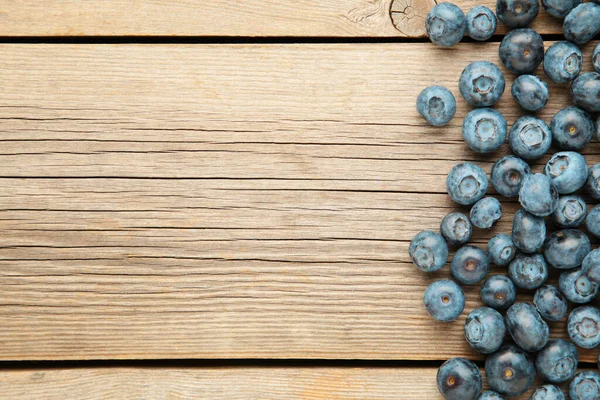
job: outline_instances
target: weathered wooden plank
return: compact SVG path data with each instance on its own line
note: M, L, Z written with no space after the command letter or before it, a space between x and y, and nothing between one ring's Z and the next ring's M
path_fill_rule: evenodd
M425 35L424 20L429 10L436 4L434 0L303 0L299 1L257 0L230 2L222 0L202 1L178 0L119 0L107 1L48 0L43 2L32 0L4 0L0 20L0 36L221 36L292 36L325 37L391 37L398 36L419 37ZM542 33L562 33L561 21L549 16L543 9L532 27ZM495 10L495 1L458 0L454 2L466 11L475 5L484 4ZM505 33L505 28L501 25L498 33Z
M423 310L422 293L427 284L448 271L427 277L414 269L407 257L408 240L421 229L435 229L443 215L454 208L443 193L446 173L457 160L476 159L489 171L490 160L470 153L460 139L460 120L467 110L462 101L452 126L440 130L427 127L415 113L414 100L421 87L434 83L445 84L458 94L456 80L469 60L497 58L495 45L462 45L447 51L428 45L382 45L196 46L88 45L3 45L0 96L0 227L4 233L0 238L0 358L7 360L117 358L306 358L443 359L458 355L475 357L462 338L462 321L447 325L433 323ZM546 119L569 101L566 87L552 86L553 100L542 116ZM495 229L482 235L479 244L495 232L508 231L516 203L507 203L505 220ZM506 94L499 107L512 122L520 113ZM468 310L478 305L478 287L467 288ZM597 142L588 151L588 162L600 162ZM553 336L564 336L564 324L555 324ZM596 361L594 352L582 352L584 361Z
M316 367L238 367L204 368L121 368L52 369L0 370L0 383L3 389L3 395L13 400L38 399L49 400L71 398L86 400L112 399L117 398L125 400L143 399L147 400L186 399L266 400L283 398L292 400L371 399L434 400L443 399L436 387L436 368L404 367L393 368L381 367L370 368ZM514 399L528 399L533 389L527 393Z

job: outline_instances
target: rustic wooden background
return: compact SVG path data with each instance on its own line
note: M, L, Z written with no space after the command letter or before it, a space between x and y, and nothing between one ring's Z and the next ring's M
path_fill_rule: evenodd
M422 38L424 19L434 0L248 0L243 2L175 0L57 1L7 0L0 10L0 143L0 264L0 397L10 399L282 399L439 399L434 377L440 362L456 355L482 360L463 340L462 325L467 312L480 304L477 286L466 288L467 306L461 320L451 324L434 323L421 305L424 288L433 280L448 275L448 270L429 276L414 269L407 254L409 241L419 230L437 228L442 217L455 208L445 193L445 175L458 160L475 160L487 170L508 148L490 157L475 156L461 140L462 118L468 111L456 88L459 75L468 62L484 59L499 63L497 48L504 28L488 43L463 43L450 49L437 48ZM456 118L444 129L428 127L413 106L419 90L433 83L448 86L460 100ZM549 122L553 114L570 102L567 86L551 85L552 100L540 116ZM549 43L560 39L561 25L542 10L534 25ZM508 232L518 204L505 201L505 219L493 230L476 236L481 246L495 233ZM511 123L522 114L510 97L511 74L507 72L508 88L498 107ZM589 164L600 162L600 145L596 141L586 152ZM599 351L581 351L581 361L595 363ZM553 324L553 337L565 337L564 323ZM480 1L464 0L457 2L466 11ZM584 48L587 70L594 42Z

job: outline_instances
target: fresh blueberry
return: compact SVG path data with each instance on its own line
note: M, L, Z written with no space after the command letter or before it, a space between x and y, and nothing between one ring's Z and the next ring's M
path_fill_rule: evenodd
M556 210L558 203L559 195L551 180L548 176L541 174L530 174L524 179L519 192L519 200L524 209L535 216L542 217L549 216Z
M516 303L508 309L506 315L506 325L511 336L516 344L522 349L528 352L536 352L542 349L547 343L549 339L549 328L547 324L542 318L538 311L534 307L527 303Z
M568 309L568 304L565 298L555 286L549 285L543 285L535 293L533 302L541 316L546 320L554 322L562 319L566 316Z
M496 151L503 145L506 140L507 134L507 124L503 115L494 109L490 108L479 108L471 111L467 114L463 122L462 131L464 140L471 149L478 153L488 153Z
M549 341L545 348L538 353L536 359L536 365L537 371L544 380L554 383L562 383L570 380L575 375L578 364L578 352L576 347L571 342L560 339Z
M411 242L409 249L409 253L412 261L418 269L424 272L435 272L442 268L447 263L449 250L447 244L442 236L438 233L430 231L423 231L416 235Z
M430 284L425 291L424 296L424 304L429 314L435 319L442 322L450 322L455 320L459 317L463 310L465 305L465 299L463 291L458 284L450 280L439 280Z
M422 91L417 98L417 110L431 125L436 126L446 125L454 117L456 110L456 102L454 96L449 90L442 86L430 86Z
M467 103L474 107L490 107L498 101L504 92L505 88L505 80L503 75L499 68L494 64L486 61L478 61L468 65L462 73L459 82L459 87L461 94Z
M451 263L451 273L455 279L464 284L475 284L483 280L489 271L489 259L485 251L477 247L467 245L460 248L455 254Z
M497 26L497 19L494 13L487 6L476 6L467 13L467 34L473 39L479 41L484 41L490 38L495 33Z
M569 150L578 151L583 150L589 144L593 137L594 133L594 123L591 117L584 111L578 107L570 106L559 111L553 118L550 126L554 142L563 150Z
M537 76L525 74L520 76L513 82L511 92L512 96L519 105L528 111L535 112L540 110L545 107L549 99L549 92L547 84L539 79Z
M536 289L546 282L549 273L547 264L544 258L541 254L520 254L510 263L509 270L509 276L516 286L523 289Z
M575 79L571 85L571 94L576 105L581 108L589 112L595 113L600 112L600 73L594 72L587 72L581 74ZM597 20L600 25L600 12ZM596 6L599 10L600 10L600 6ZM583 5L590 4L592 3L586 3Z
M599 286L589 280L586 274L582 270L582 268L576 268L576 269L562 273L559 279L559 287L561 291L568 300L574 303L581 304L587 303L596 297L599 290Z
M541 63L544 57L544 43L542 38L538 33L531 29L527 28L512 30L505 36L500 45L499 52L500 57L504 65L513 72L519 75L532 73Z
M583 57L581 50L576 45L566 41L560 41L550 46L545 54L543 68L545 73L552 82L559 83L567 83L572 81L581 72Z
M491 238L488 244L487 249L490 260L495 265L504 267L509 265L516 255L517 249L512 240L511 236L504 234L498 234Z
M540 249L543 245L546 237L546 225L544 219L540 217L537 217L523 210L519 210L516 214L513 220L512 233L513 242L517 248L526 253L533 253Z
M543 120L530 116L523 116L516 121L510 130L509 139L509 143L512 150L516 155L526 160L533 160L541 157L548 151L552 143L552 135L549 127Z
M586 189L592 198L596 199L600 199L600 163L599 163L589 168L588 179L586 183Z
M579 5L568 13L564 21L563 28L563 32L568 41L581 45L588 42L594 38L600 31L600 7L598 4L590 3L585 3Z
M600 205L597 205L591 210L586 219L586 226L589 232L593 235L600 238Z
M576 7L584 1L582 0L542 0L542 4L546 11L551 15L557 18L561 18L562 19L566 17L570 11Z
M502 207L500 202L496 198L490 197L485 197L480 200L471 208L470 217L473 225L481 229L488 229L493 227L500 219L502 215Z
M587 206L583 198L577 195L568 195L559 197L558 205L553 217L554 222L561 228L575 228L581 226L585 221L587 214Z
M485 370L488 384L494 390L502 394L509 396L519 396L528 390L532 385L534 381L536 373L534 364L527 353L513 345L505 345L498 351L487 357L485 364Z
M448 176L446 181L448 194L457 203L463 205L471 205L477 202L487 193L488 185L488 181L487 176L481 167L469 162L463 162L453 167Z
M581 348L592 349L600 345L600 312L597 307L589 306L583 306L574 309L569 316L568 321L567 328L569 336L574 343Z
M497 0L496 7L496 13L501 22L503 22L508 28L519 28L527 26L535 19L539 12L539 4L538 0Z
M593 54L593 65L596 72L600 73L600 43L598 43L595 48Z
M494 275L487 279L482 286L480 294L483 301L486 305L497 310L506 310L515 302L516 294L516 288L514 284L510 279L503 275Z
M544 244L544 256L549 264L558 269L572 269L581 265L584 259L591 250L591 244L589 239L586 234L579 230L573 229L566 229L555 232L548 236Z
M484 392L476 399L479 400L506 400L503 396L496 392L489 390Z
M448 400L475 400L479 396L482 386L482 378L479 369L475 364L468 360L463 358L454 358L445 362L439 369L437 373L437 385L438 389L444 398Z
M440 230L442 235L450 245L455 246L461 245L467 243L470 239L472 235L472 226L471 222L467 216L459 212L454 212L446 215L442 220Z
M583 261L582 265L582 269L587 278L593 283L600 286L600 249L595 249L589 253Z
M586 182L588 177L588 167L585 158L578 152L567 151L557 153L549 160L545 167L545 173L551 180L553 185L560 194L570 194L582 188Z
M484 354L489 354L495 352L502 346L506 333L506 329L503 316L497 311L488 307L482 307L474 310L468 315L465 321L464 331L466 339L470 346L477 351Z
M554 385L546 384L546 385L536 388L532 394L529 398L529 400L566 400L565 396L561 389Z
M596 400L600 399L600 374L593 371L584 371L577 374L571 382L569 386L569 398L572 400Z
M431 9L426 18L426 29L430 39L435 45L447 47L455 45L461 41L467 29L467 20L465 15L461 9L455 5L450 3L439 3Z
M531 169L527 163L518 157L510 155L502 158L493 165L491 172L491 182L496 191L503 196L508 197L514 197L518 195L521 184L524 178L531 173Z

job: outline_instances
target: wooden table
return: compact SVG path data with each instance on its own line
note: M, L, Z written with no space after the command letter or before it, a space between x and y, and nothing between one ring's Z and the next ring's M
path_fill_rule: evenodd
M0 164L1 271L0 276L0 388L5 399L439 399L434 378L440 362L456 355L482 360L463 340L462 325L467 312L480 304L477 287L466 288L467 308L457 323L434 323L421 305L424 288L434 279L448 276L448 269L431 276L418 272L407 255L409 240L422 229L436 229L445 213L458 209L445 194L445 174L460 160L476 161L489 172L493 161L509 151L505 147L491 158L474 155L461 140L461 123L468 109L458 94L457 79L468 62L484 59L499 63L497 52L502 26L491 43L464 43L447 50L434 46L422 37L424 18L434 0L248 0L244 1L140 0L7 0L0 10L0 122L2 149ZM460 100L456 117L447 128L429 128L415 110L415 99L420 90L433 83L448 86ZM570 102L567 86L551 85L552 100L540 116L549 122L553 114ZM549 42L560 39L561 25L543 10L534 25ZM518 203L507 201L503 220L493 231L478 234L475 243L483 246L494 233L508 232ZM522 114L511 99L508 89L498 107L511 123ZM600 162L600 145L596 142L585 151L589 164ZM581 351L581 361L595 363L599 351ZM564 323L553 324L553 337L565 337ZM584 47L588 71L594 42ZM479 2L460 0L465 11Z

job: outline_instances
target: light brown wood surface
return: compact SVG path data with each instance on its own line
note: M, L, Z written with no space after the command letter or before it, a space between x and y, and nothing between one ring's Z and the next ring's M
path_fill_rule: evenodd
M38 369L6 371L0 371L0 382L3 397L13 400L62 400L66 397L81 400L135 399L154 400L203 399L220 400L269 400L273 399L306 400L390 400L394 399L409 400L443 400L436 387L436 369L425 367L400 367L396 368L378 367L359 368L261 367L189 368L129 368ZM512 399L528 399L533 389L523 395Z
M2 2L0 13L0 36L226 36L292 36L315 37L420 37L425 35L424 20L429 10L436 4L434 0L254 0L237 1L213 0L207 1L185 0L93 0L8 0ZM550 16L542 9L532 27L541 33L562 33L562 22ZM495 10L496 1L456 0L457 4L466 12L476 5L484 4ZM506 31L501 23L498 34Z
M457 79L467 62L482 59L497 61L497 44L464 44L448 51L424 44L238 45L0 45L0 129L3 133L0 166L0 305L0 359L306 358L442 360L454 356L478 357L465 345L461 324L467 311L478 305L478 287L467 288L468 308L456 324L434 323L426 314L421 301L425 285L449 272L426 276L410 264L407 252L409 240L421 229L437 229L441 217L455 208L444 193L445 174L459 160L476 160L487 170L506 149L491 157L474 156L461 141L460 124L467 109L460 98L457 116L448 128L430 128L418 117L413 103L419 90L433 83L446 85L458 96ZM548 122L554 112L569 103L568 90L552 85L552 101L542 115ZM504 221L493 231L477 235L479 245L496 232L508 232L516 203L506 202ZM499 106L510 123L520 114L507 92ZM600 162L599 144L595 142L587 151L588 163ZM584 351L581 360L596 362L598 351ZM555 324L553 337L565 337L564 324Z

